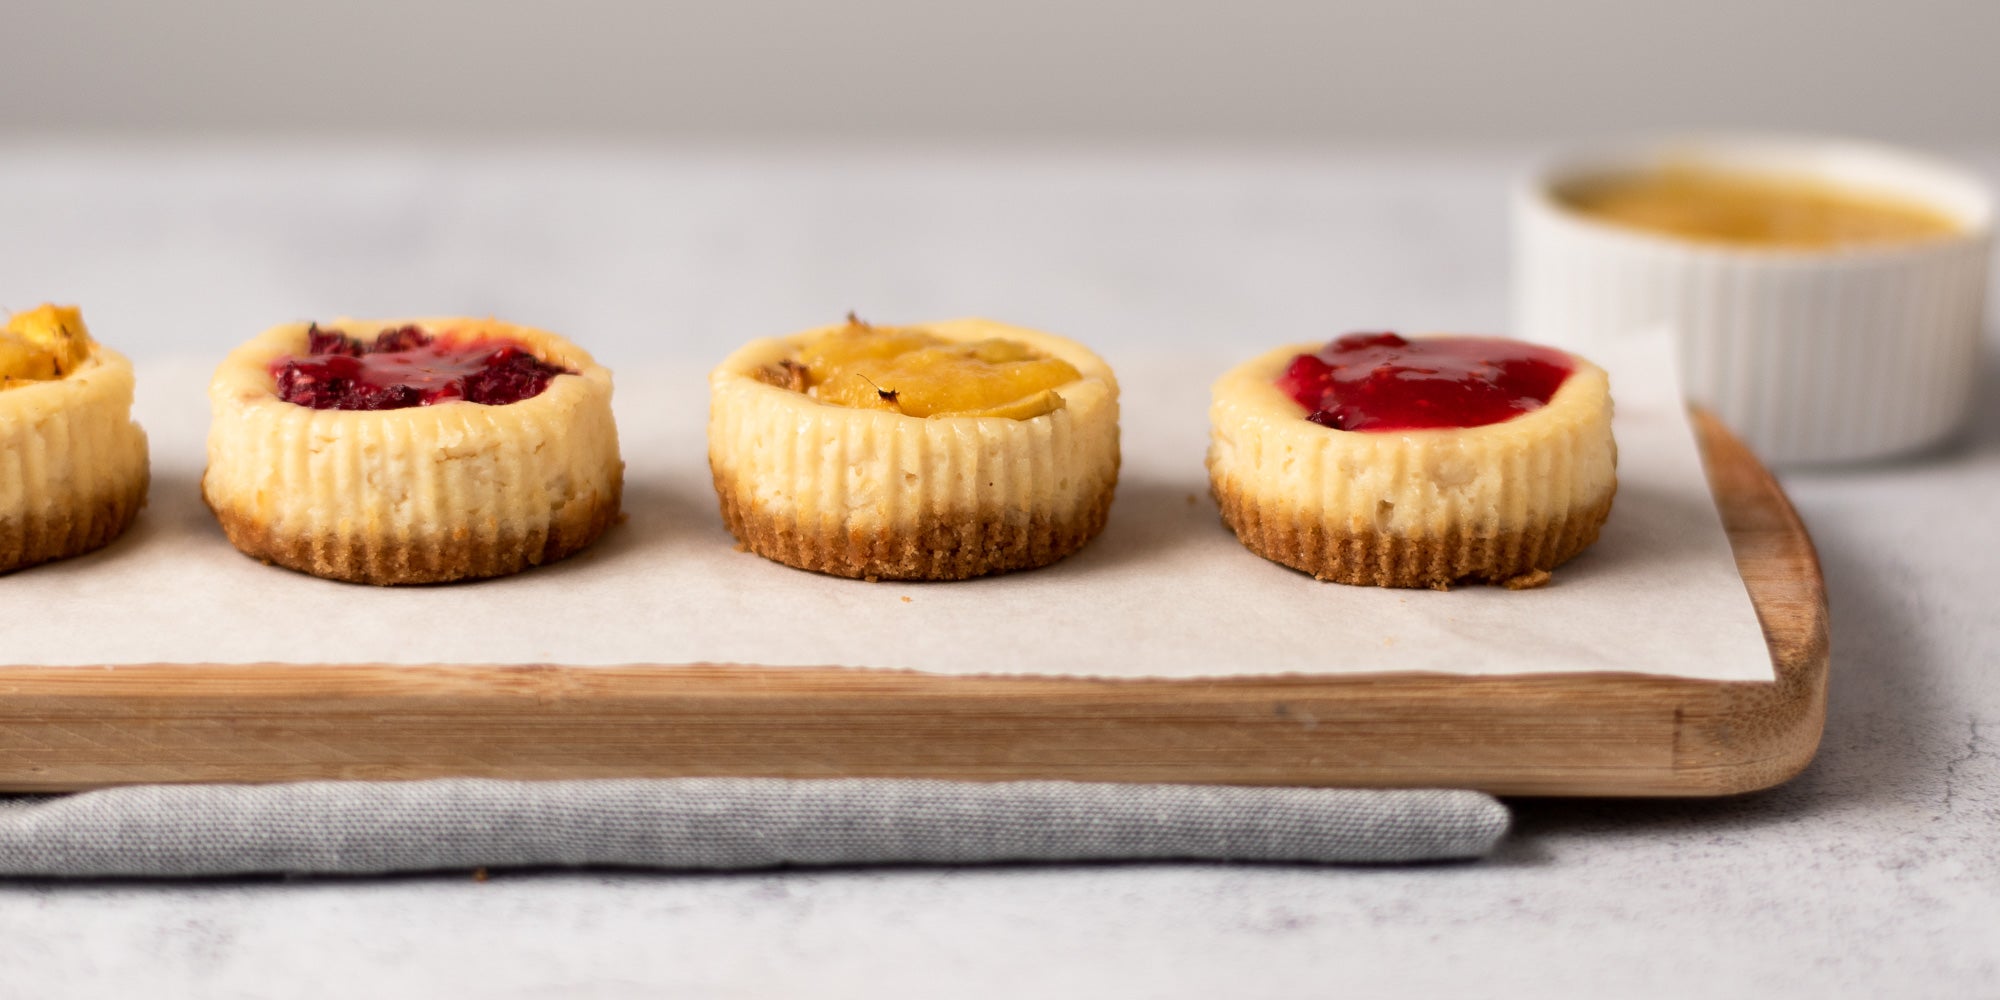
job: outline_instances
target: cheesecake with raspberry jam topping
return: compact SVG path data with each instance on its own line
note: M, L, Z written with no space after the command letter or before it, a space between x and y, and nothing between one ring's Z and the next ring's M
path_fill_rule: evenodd
M209 387L213 413L203 493L233 544L254 558L327 578L371 584L436 583L504 575L566 557L593 542L617 517L623 482L607 372L574 344L547 332L486 319L449 318L286 325L269 331L230 354Z
M1442 588L1466 580L1532 587L1593 542L1608 515L1617 484L1608 379L1602 369L1567 352L1500 338L1362 333L1325 343L1276 349L1229 372L1213 387L1209 480L1226 524L1255 553L1325 580L1366 585Z

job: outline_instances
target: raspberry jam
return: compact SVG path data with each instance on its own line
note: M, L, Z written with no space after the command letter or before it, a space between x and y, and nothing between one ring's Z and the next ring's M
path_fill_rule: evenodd
M1392 333L1357 333L1341 337L1315 353L1298 355L1274 384L1308 411L1308 420L1338 430L1383 432L1424 429L1477 427L1501 422L1544 406L1573 371L1569 357L1559 351L1500 338L1446 337L1409 340Z
M282 400L315 409L388 410L461 400L490 405L511 404L541 394L556 375L575 373L543 361L518 342L501 337L470 340L439 339L411 326L382 331L371 343L314 325L308 330L307 352L275 361L270 368Z

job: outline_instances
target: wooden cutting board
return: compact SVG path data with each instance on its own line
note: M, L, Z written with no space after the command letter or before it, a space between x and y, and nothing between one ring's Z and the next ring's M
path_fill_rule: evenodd
M1750 452L1711 418L1695 414L1711 484L1770 648L1776 682L1718 682L1611 673L1503 677L1397 674L1174 680L959 677L887 671L750 668L716 664L573 668L560 666L182 665L0 668L0 791L61 791L122 784L480 776L529 779L709 775L809 777L896 776L975 780L1025 779L1392 787L1451 786L1526 796L1717 796L1768 787L1795 775L1815 753L1825 714L1828 632L1824 585L1810 540L1784 493Z

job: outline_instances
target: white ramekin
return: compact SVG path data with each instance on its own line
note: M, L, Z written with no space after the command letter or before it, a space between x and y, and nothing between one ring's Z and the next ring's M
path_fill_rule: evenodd
M1960 169L1894 149L1841 140L1743 137L1686 139L1617 146L1564 156L1530 175L1515 196L1515 317L1517 334L1584 353L1610 340L1666 325L1677 333L1683 384L1690 398L1712 409L1769 462L1794 464L1872 459L1929 446L1951 434L1967 415L1977 377L1993 211L1993 196L1979 179ZM1952 237L1910 244L1826 251L1746 248L1655 234L1592 220L1561 204L1554 192L1586 178L1635 172L1671 163L1801 176L1910 199L1942 211L1961 225Z

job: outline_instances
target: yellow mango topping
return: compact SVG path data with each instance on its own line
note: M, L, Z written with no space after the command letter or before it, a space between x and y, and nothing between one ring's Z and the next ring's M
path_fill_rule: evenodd
M0 389L35 382L59 379L72 372L90 357L93 343L77 309L44 304L35 309L13 315L0 331Z
M969 416L1029 419L1063 408L1064 400L1054 389L1082 377L1067 361L1045 355L1019 342L999 338L957 343L916 328L873 327L852 318L845 327L822 334L804 347L771 381L805 392L824 403L852 408L885 410L917 417Z
M1913 242L1950 236L1961 229L1952 219L1931 206L1881 193L1848 188L1811 177L1740 173L1690 164L1673 164L1655 172L1604 178L1574 185L1559 196L1576 210L1614 224L1703 241L1793 250L1827 250L1858 246Z

